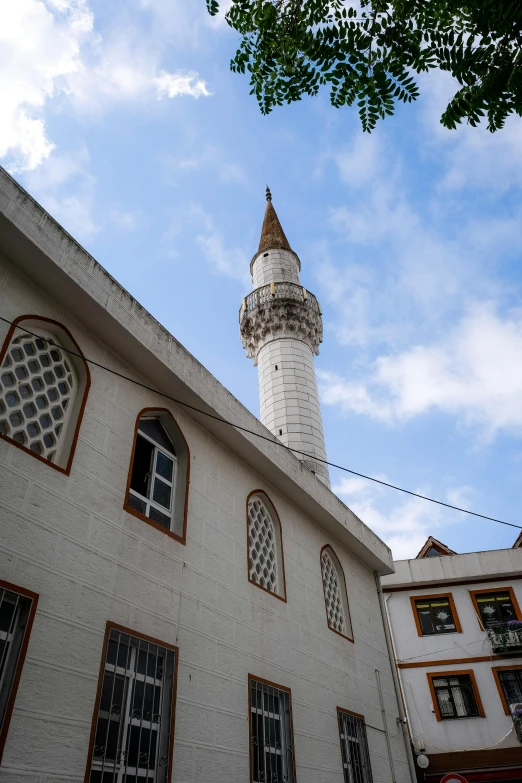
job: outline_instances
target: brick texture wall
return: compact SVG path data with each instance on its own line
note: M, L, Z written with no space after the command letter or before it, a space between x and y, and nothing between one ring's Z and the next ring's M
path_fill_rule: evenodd
M374 669L380 669L398 782L408 780L404 748L395 721L397 710L373 575L359 560L336 542L175 405L93 366L92 383L70 477L59 473L5 441L0 441L0 577L41 594L0 771L0 783L79 783L83 780L105 625L108 619L180 647L173 776L174 783L248 782L248 672L292 688L297 783L343 783L336 715L336 705L364 714L369 725L383 729ZM136 414L144 407L169 406L191 448L191 479L186 547L122 510ZM280 515L283 534L288 603L283 603L247 581L245 497L256 487L266 490ZM0 313L9 319L29 312L57 319L70 329L86 356L142 381L147 381L106 349L92 334L22 277L10 263L0 258ZM326 542L335 547L346 576L355 641L352 645L327 628L318 553ZM375 782L392 780L383 732L369 727L368 737ZM8 326L0 325L2 341Z

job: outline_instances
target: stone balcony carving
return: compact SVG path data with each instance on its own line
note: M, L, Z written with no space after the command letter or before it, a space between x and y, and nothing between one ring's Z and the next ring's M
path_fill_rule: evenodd
M255 290L245 298L239 312L240 331L242 342L248 357L253 359L256 365L259 347L269 338L284 337L302 340L309 345L314 354L318 355L323 336L322 318L319 304L315 296L300 285L286 282L276 282L261 287Z

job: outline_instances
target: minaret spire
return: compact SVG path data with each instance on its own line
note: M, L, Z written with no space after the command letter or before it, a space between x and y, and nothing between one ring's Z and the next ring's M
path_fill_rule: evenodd
M272 203L271 190L266 186L266 207L259 246L250 266L254 289L244 300L240 313L240 329L243 346L258 367L261 421L286 445L302 453L297 455L306 467L325 483L329 484L328 469L324 462L326 455L313 356L318 354L323 332L320 308L315 296L300 285L300 260L290 246Z

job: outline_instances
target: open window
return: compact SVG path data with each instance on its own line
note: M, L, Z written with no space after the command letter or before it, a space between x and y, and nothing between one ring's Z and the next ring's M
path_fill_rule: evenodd
M186 519L188 500L189 468L189 451L187 443L179 427L167 409L146 409L139 414L137 421L125 502L124 506L125 510L184 543L186 536Z
M327 545L321 549L321 568L326 612L328 627L335 632L353 642L353 637L344 572L337 556L331 546Z
M286 586L284 570L283 544L280 520L274 507L266 493L260 490L256 490L249 495L247 501L248 574L250 582L271 593L282 600L286 601Z
M0 355L0 436L64 473L69 474L90 383L90 375L88 366L78 345L68 330L56 321L35 316L22 316L14 322L7 336Z

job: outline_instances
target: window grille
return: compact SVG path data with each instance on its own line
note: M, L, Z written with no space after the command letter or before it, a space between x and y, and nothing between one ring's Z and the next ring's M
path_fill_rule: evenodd
M271 516L260 496L256 494L248 503L248 534L249 556L249 569L250 579L255 583L271 592L280 593L280 586L278 576L277 538L275 525Z
M446 633L452 633L457 630L453 613L448 596L431 600L427 599L423 599L415 602L415 606L423 635L439 634Z
M294 783L294 758L292 729L290 692L273 685L250 678L250 698L251 712L250 721L252 752L251 757L251 783Z
M341 582L337 567L328 551L328 548L324 548L321 555L321 564L325 598L327 617L329 627L341 634L348 636L347 622L344 611L342 590L344 586Z
M441 719L448 719L474 717L478 717L480 714L476 699L472 681L469 674L444 677L437 676L432 678L432 683L440 712Z
M522 670L516 669L508 671L499 671L498 676L504 695L507 705L518 704L522 703Z
M364 719L342 710L338 709L338 719L341 744L342 759L345 783L372 783L372 777L365 725Z
M14 692L16 674L23 661L24 640L28 631L30 614L35 611L36 605L35 599L6 588L0 582L0 758L2 747L2 738L7 728L8 714L8 706Z
M45 339L22 334L13 338L3 360L0 377L0 434L5 435L51 462L58 463L67 431L67 424L74 406L74 401L78 388L76 373L53 336L45 334Z
M175 650L131 635L124 631L112 628L108 637L90 767L89 783L167 783L171 755L173 716L173 696L175 661Z
M158 418L142 418L139 423L134 452L128 500L128 505L169 530L172 525L177 467L177 460L174 448Z

